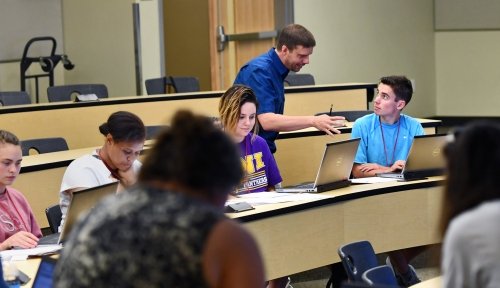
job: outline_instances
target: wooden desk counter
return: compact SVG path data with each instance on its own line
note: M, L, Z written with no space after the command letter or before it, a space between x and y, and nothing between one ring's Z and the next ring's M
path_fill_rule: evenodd
M444 177L431 177L426 180L354 185L344 188L323 193L328 198L312 201L301 201L257 206L255 210L227 215L238 220L247 228L257 241L264 260L267 278L271 279L320 267L339 261L337 250L340 245L357 240L369 240L377 253L440 242L438 226L443 181ZM34 278L40 259L16 262L17 267Z
M338 128L343 133L331 136L314 128L310 128L289 132L280 133L276 142L277 150L275 157L282 176L284 185L291 185L308 181L315 179L318 167L322 157L326 143L335 142L346 140L351 138L351 131L353 123L346 123L346 127ZM417 119L421 122L426 134L436 134L437 127L441 125L441 120Z
M314 201L307 201L257 206L255 210L235 214L230 216L241 221L257 240L266 266L267 278L271 279L327 265L339 261L337 250L340 245L354 241L369 240L377 253L440 242L438 226L443 181L443 177L431 177L429 180L356 185L324 193L330 198Z
M218 102L223 91L208 92L186 93L147 96L119 97L108 98L92 102L63 102L17 106L0 107L0 121L3 129L11 131L21 139L26 139L50 137L64 137L71 149L76 149L100 145L102 140L97 127L106 121L109 115L120 110L130 111L138 115L146 125L160 125L168 122L178 109L188 109L209 116L218 116ZM286 115L313 115L318 112L325 111L332 105L338 110L366 110L376 84L339 84L337 85L323 85L303 87L291 87L285 89L286 96L285 111Z
M31 206L38 222L41 227L49 227L44 210L48 207L59 202L59 189L66 168L71 161L83 155L91 153L96 147L92 147L23 157L21 173L13 186L24 194ZM331 137L321 131L311 128L280 134L277 143L278 150L275 156L282 176L284 185L289 185L314 179L326 143L349 139L352 126L352 123L347 123L347 127L341 128L342 134ZM427 134L433 134L441 121L420 119L425 129ZM149 140L145 142L145 150L150 147L153 141Z
M41 260L41 258L32 258L27 260L21 261L16 261L12 262L18 269L30 277L31 279L29 282L22 286L28 288L32 287L34 279L38 270Z

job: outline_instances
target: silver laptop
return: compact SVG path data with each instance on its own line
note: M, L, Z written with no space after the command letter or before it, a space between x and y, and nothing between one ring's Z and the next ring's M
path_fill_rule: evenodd
M348 186L351 184L349 180L355 156L360 142L359 138L354 139L331 143L326 144L324 153L317 173L316 180L312 182L294 186L276 189L276 192L295 193L302 193L307 192L311 193L328 191Z
M377 176L387 178L395 178L405 180L413 180L433 176L441 175L444 173L445 165L445 160L442 151L443 148L446 143L446 135L435 134L433 135L429 135L415 136L407 158L405 166L401 172L378 173Z
M82 214L87 212L93 208L99 201L106 196L115 194L118 186L118 182L107 184L83 190L73 192L73 194L67 213L66 218L60 233L56 233L40 238L38 245L59 244L66 240L73 226L81 215Z

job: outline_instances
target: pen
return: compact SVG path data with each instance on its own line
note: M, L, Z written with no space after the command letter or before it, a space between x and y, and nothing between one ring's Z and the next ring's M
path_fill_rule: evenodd
M333 116L332 115L333 104L331 104L330 111L329 112L329 116Z

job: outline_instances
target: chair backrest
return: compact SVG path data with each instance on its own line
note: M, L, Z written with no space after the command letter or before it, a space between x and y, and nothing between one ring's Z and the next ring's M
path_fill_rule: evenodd
M185 76L170 76L170 81L176 93L195 92L201 91L200 90L200 86L199 81L197 77Z
M292 86L300 86L311 85L315 85L315 81L313 75L304 73L304 74L288 74L284 81L285 85Z
M0 92L0 103L2 106L21 105L27 104L31 104L31 99L27 92L23 91L12 91L8 92Z
M161 130L169 126L163 125L148 125L150 126L145 126L146 130L146 140L153 139Z
M381 265L383 266L378 266L367 270L362 274L362 278L364 282L371 286L372 285L384 285L389 286L398 287L397 279L392 268L386 265Z
M36 150L38 154L62 151L69 149L67 143L65 139L60 137L54 137L52 138L43 138L33 139L21 140L21 147L23 156L28 156L31 149Z
M338 254L340 258L345 270L348 277L351 281L362 281L362 276L365 271L378 265L376 256L372 246L369 241L358 241L341 246L338 250Z
M62 217L62 213L59 204L57 204L49 207L45 209L46 216L49 224L50 230L51 228L52 233L56 233L58 232L58 228L60 225Z
M166 94L167 92L167 87L171 85L170 78L168 77L163 77L159 78L147 79L145 82L146 90L148 95Z
M82 95L91 94L95 94L99 98L108 98L108 92L107 87L103 84L76 84L72 85L53 86L47 88L47 94L49 102L71 101L71 95L74 94Z
M316 115L316 116L325 114L333 116L344 116L348 122L353 122L359 118L360 118L366 115L371 114L374 112L370 110L348 110L346 111L333 111L330 115L330 112L322 112L314 114Z

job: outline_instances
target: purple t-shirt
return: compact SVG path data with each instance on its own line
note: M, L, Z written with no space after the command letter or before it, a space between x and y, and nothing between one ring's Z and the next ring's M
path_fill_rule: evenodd
M268 186L273 186L281 182L282 178L279 171L275 160L265 140L261 136L256 136L252 139L253 134L249 133L239 145L242 153L241 161L245 172L245 177L243 183L236 190L236 194L242 194L266 191Z

